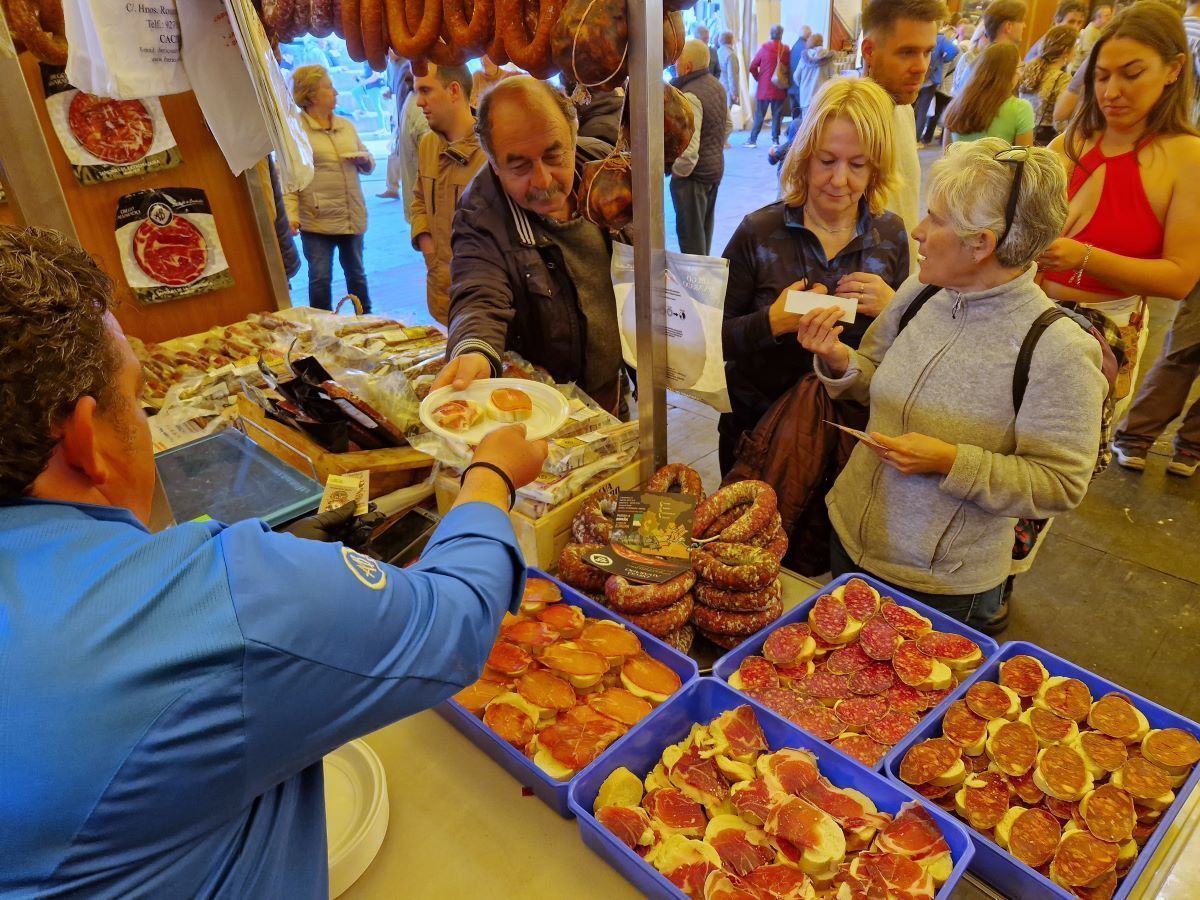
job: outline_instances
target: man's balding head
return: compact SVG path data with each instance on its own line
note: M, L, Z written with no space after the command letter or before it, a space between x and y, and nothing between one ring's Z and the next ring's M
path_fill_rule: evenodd
M696 38L686 40L679 58L676 63L676 70L681 77L696 71L706 70L710 62L710 52L706 44Z
M499 83L484 95L480 105L477 128L483 148L504 190L513 201L532 212L558 220L565 220L571 214L571 196L574 184L575 146L578 124L575 108L563 92L530 76L513 76Z

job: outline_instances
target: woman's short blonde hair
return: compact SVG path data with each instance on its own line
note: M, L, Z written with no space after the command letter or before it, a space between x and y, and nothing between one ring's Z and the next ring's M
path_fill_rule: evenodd
M1019 196L1010 231L1005 235L1005 218L1008 200L1014 181L1016 163L996 159L997 154L1014 148L1000 138L985 138L974 142L957 142L950 145L945 156L931 167L927 195L930 207L940 206L951 228L961 240L968 240L990 230L1000 242L995 252L996 260L1005 267L1024 268L1036 260L1061 233L1067 218L1066 175L1058 156L1047 148L1016 148L1011 155L1025 157Z
M323 79L329 78L329 72L322 65L304 65L295 69L292 78L292 87L293 99L297 106L306 111L320 87Z
M878 215L884 211L885 198L899 186L899 177L896 172L893 133L893 103L889 95L873 81L863 79L837 78L826 83L816 95L801 124L783 165L781 180L783 198L789 206L801 206L807 199L809 165L818 148L827 123L835 119L842 119L854 126L871 168L871 175L864 194L872 214Z

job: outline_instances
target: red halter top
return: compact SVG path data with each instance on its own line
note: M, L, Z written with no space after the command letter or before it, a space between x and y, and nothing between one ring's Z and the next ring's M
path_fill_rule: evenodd
M1073 240L1126 257L1146 259L1161 258L1165 231L1149 202L1142 183L1137 157L1149 140L1139 144L1129 152L1114 156L1104 156L1099 142L1084 155L1072 173L1068 189L1068 199L1073 198L1090 176L1102 166L1106 167L1103 188L1096 210L1084 228L1072 236ZM1117 297L1126 294L1089 275L1085 272L1077 286L1080 290ZM1045 280L1067 285L1075 272L1068 270L1044 273Z

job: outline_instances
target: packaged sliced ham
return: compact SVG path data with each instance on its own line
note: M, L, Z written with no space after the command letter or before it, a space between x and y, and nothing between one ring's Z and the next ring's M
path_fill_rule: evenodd
M116 237L127 282L141 302L152 303L205 293L233 285L233 279L223 252L206 195L201 189L179 187L140 191L119 198L116 220Z
M141 175L174 167L184 161L157 98L118 100L95 96L72 86L67 79L64 68L42 64L40 68L48 115L74 173L80 184L88 185Z

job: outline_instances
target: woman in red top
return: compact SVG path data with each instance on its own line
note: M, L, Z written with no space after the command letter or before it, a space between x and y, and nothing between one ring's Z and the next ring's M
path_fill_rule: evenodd
M1082 104L1066 133L1053 141L1050 148L1058 152L1068 173L1069 216L1063 234L1038 261L1046 272L1043 288L1052 299L1096 308L1120 326L1128 360L1117 383L1118 402L1111 419L1117 423L1128 406L1147 332L1145 295L1183 299L1200 280L1200 255L1194 250L1200 224L1200 135L1190 122L1193 73L1184 30L1179 15L1161 3L1140 3L1119 13L1105 29L1089 57Z
M750 136L744 146L752 148L756 146L757 137L762 127L768 105L771 110L772 145L779 146L783 103L787 96L787 89L791 75L789 48L782 43L783 27L777 23L770 28L770 39L761 46L748 67L748 74L757 81L756 95L757 105ZM778 87L772 80L777 68L786 79L783 88Z

